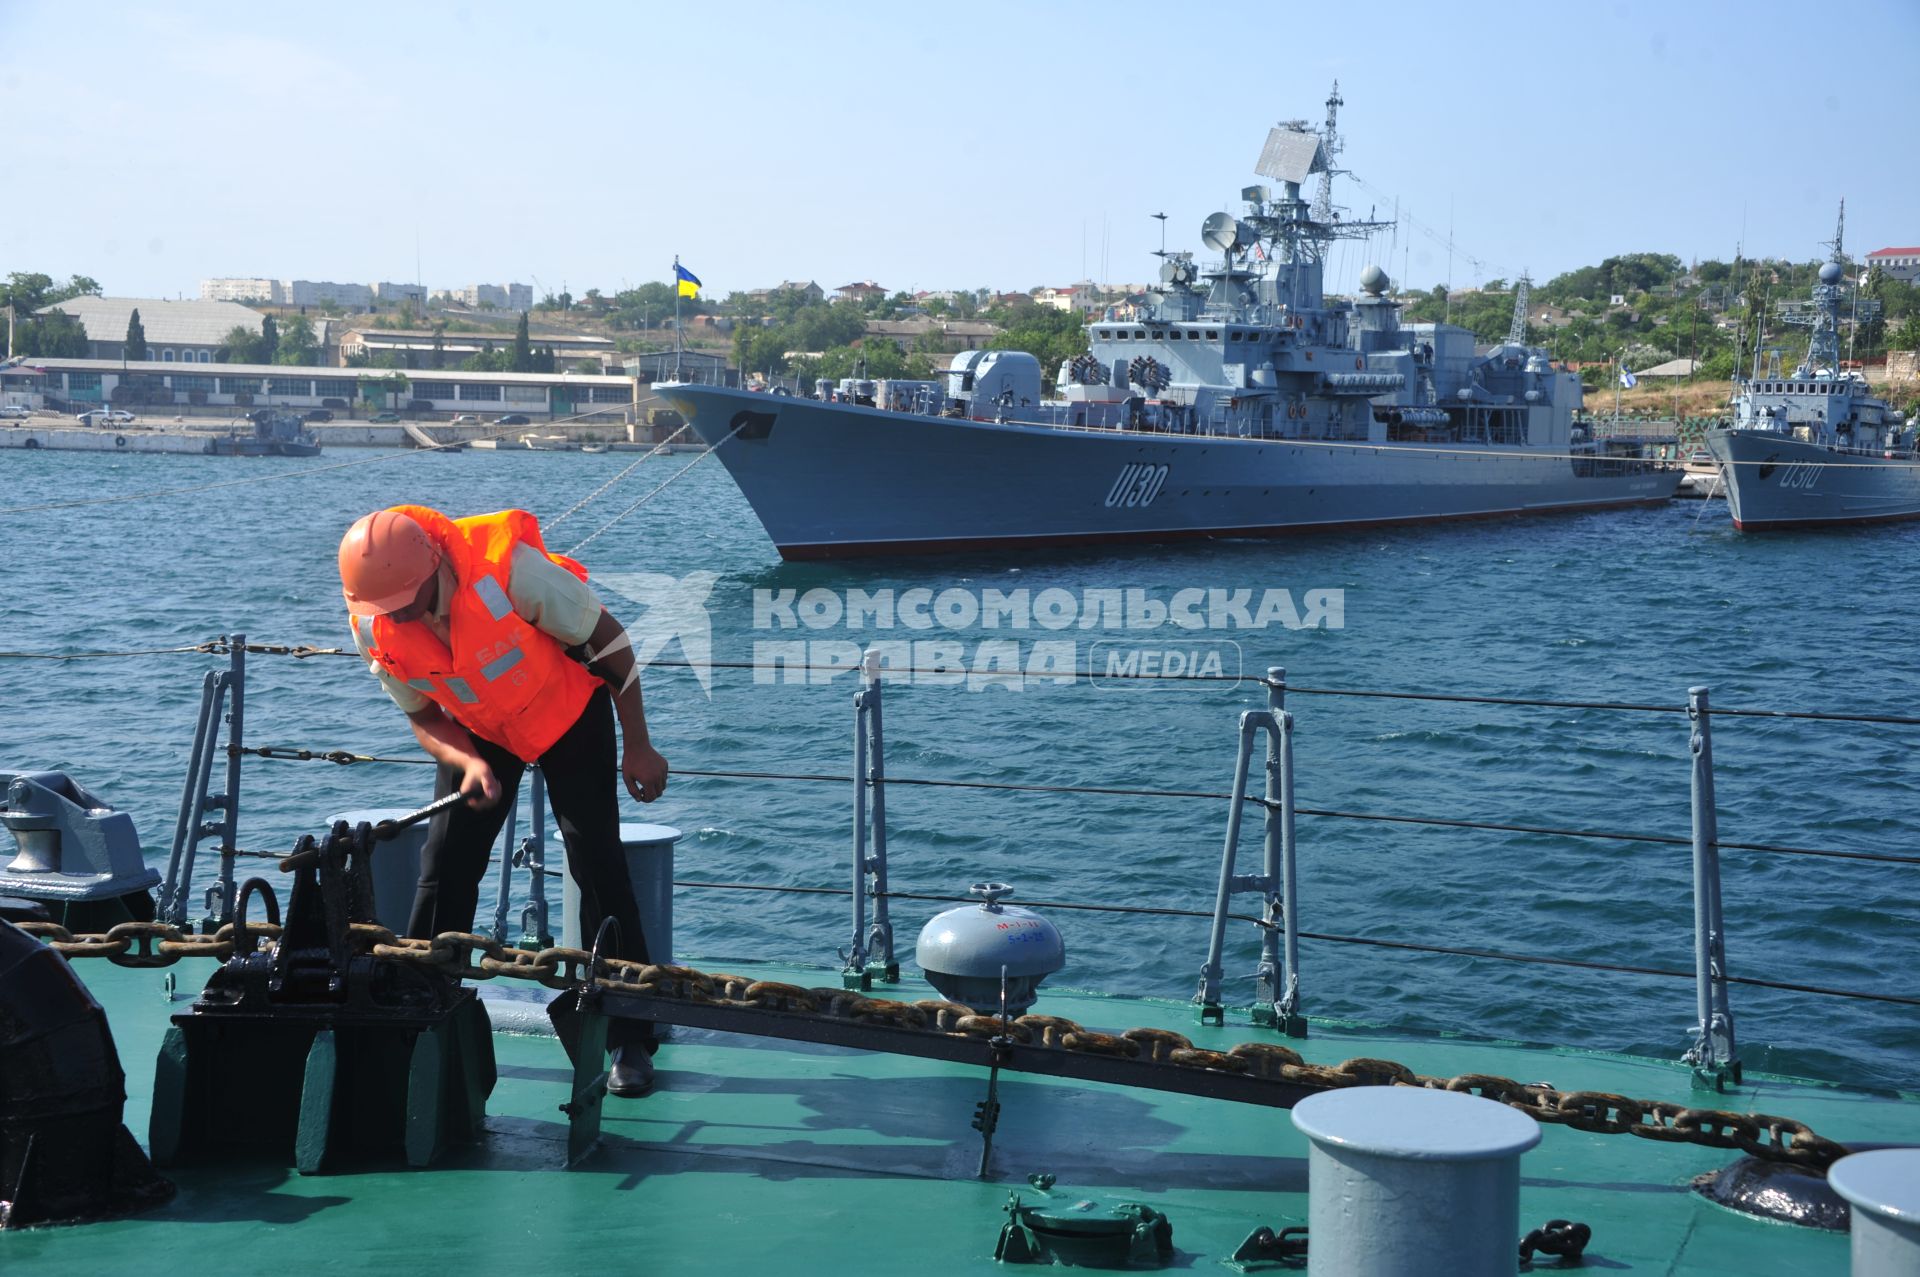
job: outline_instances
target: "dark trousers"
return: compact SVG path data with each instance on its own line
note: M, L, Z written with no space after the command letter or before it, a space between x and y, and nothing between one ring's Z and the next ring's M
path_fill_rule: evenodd
M590 945L602 918L613 917L620 937L610 956L648 962L647 946L620 842L617 750L610 694L604 688L595 693L577 721L539 759L550 806L564 840L568 870L581 892L580 917L583 944ZM407 933L414 938L429 938L444 931L472 931L480 884L487 870L493 846L517 795L526 764L510 751L475 734L475 748L497 776L503 795L493 807L477 810L460 803L433 816L422 855L421 875ZM614 1018L608 1025L608 1045L654 1044L651 1024ZM454 792L462 776L444 764L437 769L435 797Z

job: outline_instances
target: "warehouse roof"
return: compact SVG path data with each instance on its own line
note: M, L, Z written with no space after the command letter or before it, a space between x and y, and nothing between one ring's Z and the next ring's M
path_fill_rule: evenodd
M216 346L238 325L258 334L262 327L263 313L234 302L220 301L80 296L40 308L41 315L58 309L81 321L91 342L119 342L125 340L132 310L139 309L147 343L161 345L180 344Z

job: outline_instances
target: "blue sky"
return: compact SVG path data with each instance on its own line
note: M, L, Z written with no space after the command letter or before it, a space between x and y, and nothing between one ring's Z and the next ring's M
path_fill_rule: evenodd
M117 295L194 296L203 276L252 275L359 281L415 279L434 285L510 280L606 291L666 275L676 251L717 292L809 277L829 288L868 277L895 289L1147 280L1166 211L1169 248L1195 247L1205 214L1236 203L1271 123L1320 116L1331 81L1340 80L1346 165L1365 181L1336 188L1352 213L1407 213L1388 270L1422 288L1449 279L1462 286L1529 268L1537 280L1627 250L1728 257L1742 237L1750 254L1816 257L1845 195L1853 250L1920 243L1920 164L1911 126L1920 19L1916 0L1759 3L1225 5L1134 4L390 3L121 5L0 0L0 103L11 126L0 215L0 269L92 274ZM1385 242L1335 258L1330 287L1350 287L1365 259L1389 257Z

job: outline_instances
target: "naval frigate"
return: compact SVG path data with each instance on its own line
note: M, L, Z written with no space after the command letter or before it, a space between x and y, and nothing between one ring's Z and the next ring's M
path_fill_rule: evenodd
M1331 244L1376 235L1390 223L1345 218L1331 203L1337 85L1324 129L1296 120L1273 127L1254 170L1275 184L1244 187L1245 213L1209 215L1200 232L1208 253L1160 252L1159 286L1087 324L1088 351L1058 369L1056 397L1043 397L1041 366L1031 354L1000 349L960 352L938 382L825 385L811 398L673 381L656 387L724 463L785 559L1236 537L1661 503L1674 493L1680 474L1591 434L1577 377L1525 341L1524 310L1518 307L1508 340L1478 351L1471 330L1444 323L1402 323L1387 274L1367 267L1357 300L1325 296L1322 282ZM1318 177L1317 199L1302 193Z
M1843 259L1844 203L1828 261L1821 266L1809 300L1782 311L1783 322L1811 330L1805 356L1788 376L1776 367L1761 371L1757 342L1754 369L1735 389L1732 423L1709 432L1704 442L1722 472L1734 525L1742 532L1888 522L1920 518L1920 460L1915 451L1915 433L1901 412L1873 394L1859 374L1841 369L1838 334L1847 276Z

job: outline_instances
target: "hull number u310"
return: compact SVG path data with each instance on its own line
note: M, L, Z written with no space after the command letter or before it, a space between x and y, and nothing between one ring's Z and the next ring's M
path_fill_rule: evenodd
M1169 466L1136 463L1123 466L1104 503L1107 508L1132 508L1149 506L1159 494L1168 476Z

